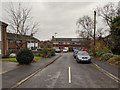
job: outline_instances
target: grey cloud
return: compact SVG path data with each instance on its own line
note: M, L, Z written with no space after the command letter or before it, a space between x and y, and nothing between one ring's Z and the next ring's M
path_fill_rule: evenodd
M55 32L59 33L56 35L59 37L75 37L77 36L75 32L76 32L76 23L77 19L81 17L83 15L94 15L92 14L93 8L95 8L98 3L96 2L29 2L29 6L32 6L32 15L34 18L34 20L40 22L40 27L38 33L34 36L41 40L48 39L50 39L54 34ZM5 14L5 16L8 14L4 13L3 17ZM8 5L6 4L8 3L4 4L5 5ZM5 7L7 6L3 6Z

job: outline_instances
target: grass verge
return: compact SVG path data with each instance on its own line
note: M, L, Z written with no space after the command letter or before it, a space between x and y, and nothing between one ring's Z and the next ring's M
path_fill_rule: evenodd
M2 58L2 61L6 61L13 62L17 62L17 61L15 57L13 58ZM37 61L38 61L42 58L39 56L34 56L34 60Z

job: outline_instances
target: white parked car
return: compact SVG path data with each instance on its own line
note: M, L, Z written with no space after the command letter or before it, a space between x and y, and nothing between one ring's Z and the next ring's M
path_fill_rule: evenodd
M81 62L86 62L90 63L91 62L91 58L89 54L85 51L79 51L76 56L76 60L79 64Z
M58 48L56 48L55 51L56 53L60 53L62 51Z
M69 51L67 49L63 49L64 54L65 53Z

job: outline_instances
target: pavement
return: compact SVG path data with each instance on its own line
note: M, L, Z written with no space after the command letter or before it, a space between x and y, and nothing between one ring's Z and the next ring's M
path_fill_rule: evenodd
M25 78L30 75L36 71L40 69L42 69L46 67L50 64L54 62L56 60L62 55L59 54L55 56L50 58L43 58L38 62L31 63L30 65L23 65L18 67L18 65L17 64L9 63L8 64L4 63L4 68L5 66L6 65L7 65L6 70L4 69L5 71L2 72L6 72L2 74L2 88L11 88L15 84ZM12 65L14 66L11 66Z
M17 63L13 62L3 61L2 64L2 71L1 69L0 74L2 74L10 71L16 69L20 67L21 66Z
M96 60L98 59L93 59L92 62L103 69L116 77L120 79L120 73L119 75L120 69L120 68L119 68L116 66L110 64L104 61Z
M59 54L54 57L50 58L44 58L39 61L40 62L29 64L31 65L26 65L18 66L18 64L14 63L2 63L4 67L3 67L2 82L2 88L10 88L20 81L24 79L28 76L35 72L37 70L42 69L46 67L52 63L56 60L62 55ZM92 62L100 67L105 70L117 77L119 78L119 71L118 67L116 67L105 62L103 62L95 59L93 60L92 61Z

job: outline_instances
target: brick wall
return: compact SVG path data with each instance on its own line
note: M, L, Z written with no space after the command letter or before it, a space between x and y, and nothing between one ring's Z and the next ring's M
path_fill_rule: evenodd
M8 55L7 54L7 48L8 50L7 45L7 36L6 32L7 24L2 22L0 22L1 30L1 50L2 56Z

